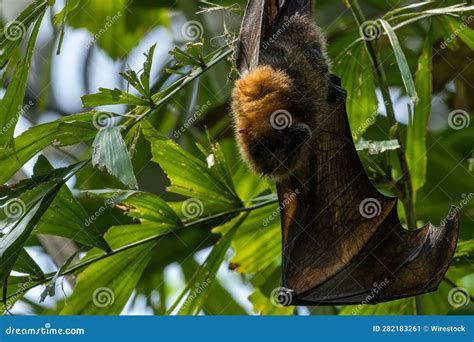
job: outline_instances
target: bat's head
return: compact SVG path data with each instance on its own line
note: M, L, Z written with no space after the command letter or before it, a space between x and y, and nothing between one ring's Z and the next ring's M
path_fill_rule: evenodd
M325 55L325 42L320 30L314 23L311 13L310 0L297 0L289 1L280 8L277 1L269 0L250 0L242 26L236 57L236 64L243 77L236 82L233 98L233 108L236 135L243 158L255 172L276 180L285 179L299 167L310 147L310 142L318 126L328 111L327 101L329 76L327 59Z

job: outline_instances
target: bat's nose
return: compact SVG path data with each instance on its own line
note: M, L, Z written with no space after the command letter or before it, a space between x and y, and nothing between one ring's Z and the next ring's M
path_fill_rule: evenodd
M290 128L289 126L288 130L293 138L294 137L299 143L303 143L309 141L312 137L313 134L311 129L309 125L303 123L299 123L297 124L293 124Z

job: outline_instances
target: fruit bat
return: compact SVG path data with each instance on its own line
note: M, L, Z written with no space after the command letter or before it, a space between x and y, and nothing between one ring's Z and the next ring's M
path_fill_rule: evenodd
M320 29L314 22L312 0L287 0L282 6L278 0L250 0L247 5L235 54L235 63L241 75L235 86L232 105L235 133L242 157L256 174L276 181L281 213L282 235L282 256L281 297L285 305L339 305L383 302L420 294L436 290L453 258L459 231L459 217L453 208L441 228L429 224L417 230L407 230L402 227L397 212L397 199L384 196L371 184L355 149L345 108L346 94L338 77L330 74L325 41Z

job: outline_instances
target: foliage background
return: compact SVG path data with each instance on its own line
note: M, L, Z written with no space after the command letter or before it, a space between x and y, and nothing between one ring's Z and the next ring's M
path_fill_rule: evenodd
M453 204L461 216L461 239L454 262L437 292L375 306L280 308L273 297L278 286L281 245L279 214L274 185L251 175L240 160L232 135L229 99L236 74L229 59L238 30L245 1L183 1L117 0L1 1L2 25L0 43L3 87L0 93L0 177L5 186L0 189L0 282L4 290L2 311L20 314L227 314L356 314L473 314L474 204L474 128L470 121L474 106L473 81L474 13L470 4L459 1L420 2L360 0L362 11L369 20L384 18L394 28L400 45L390 41L379 25L374 25L376 38L372 41L385 70L398 124L394 126L380 91L384 86L377 77L349 1L317 1L317 21L328 37L332 71L342 77L349 96L348 108L351 127L368 174L380 190L391 195L397 194L400 171L395 140L399 134L412 177L412 194L418 227L429 221L439 226ZM415 106L409 99L417 94L419 100Z

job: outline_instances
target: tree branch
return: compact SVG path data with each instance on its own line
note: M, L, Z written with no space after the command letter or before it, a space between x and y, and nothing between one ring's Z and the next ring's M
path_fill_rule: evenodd
M175 229L171 232L149 237L145 239L120 247L109 252L86 260L74 265L67 269L58 276L59 277L65 276L71 274L99 261L106 259L112 256L128 250L162 238L175 232ZM230 217L236 214L246 213L273 204L277 204L279 201L275 198L252 205L253 206L244 207L210 216L184 225L178 230L186 229L212 222L218 219L223 218ZM52 279L55 276L56 272L46 274L45 280L39 280L35 283L22 288L18 291L5 298L7 299L13 298L23 294L35 287L46 283Z

